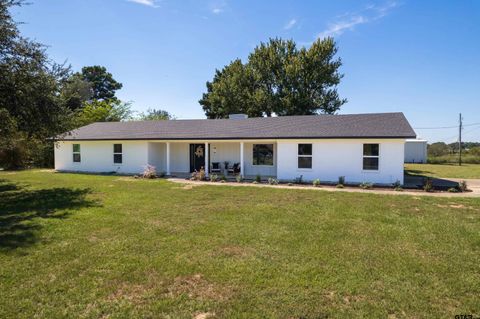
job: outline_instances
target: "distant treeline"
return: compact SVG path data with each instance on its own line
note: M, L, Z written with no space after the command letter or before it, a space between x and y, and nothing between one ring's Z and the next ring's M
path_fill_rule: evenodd
M459 159L459 143L453 143L447 144L443 142L437 142L428 145L427 148L428 158L428 162L433 164L450 163L457 163ZM480 142L462 142L461 146L462 152L462 163L471 163L480 164Z

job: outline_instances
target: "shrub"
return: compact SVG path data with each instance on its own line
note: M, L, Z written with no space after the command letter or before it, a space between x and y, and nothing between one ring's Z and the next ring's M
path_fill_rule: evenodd
M166 172L163 171L159 173L158 174L157 176L161 178L164 178L166 176Z
M147 178L152 179L157 177L156 169L155 166L151 165L146 165L142 174L143 179L144 178Z
M290 182L286 185L291 186L295 185L294 184Z
M401 183L400 180L396 180L392 185L392 186L394 189L400 187L401 187Z
M216 174L211 174L210 177L210 181L213 182L217 182L218 180L218 175Z
M303 184L303 175L299 175L301 176L295 178L294 181L294 183L299 184Z
M318 187L319 187L321 183L320 180L321 179L315 179L313 182L313 186Z
M273 178L268 178L268 184L273 185L278 185L278 183L279 183L277 179Z
M453 188L449 188L447 191L452 193L456 193L459 192L459 189L452 187Z
M398 186L394 188L394 191L403 191L403 190L402 186Z
M339 176L338 179L338 184L343 185L345 184L345 176Z
M337 183L336 188L344 188L344 185L342 184L338 184Z
M244 180L243 176L239 174L240 175L236 175L236 180L238 183L242 183Z
M424 182L424 183L423 187L424 191L428 192L432 192L434 190L433 183L432 179L428 177L427 177Z
M366 189L371 189L373 188L373 184L372 183L362 182L359 186L361 187L359 188Z
M261 175L259 174L257 174L255 178L255 181L258 183L262 182L261 181Z
M221 181L226 182L227 180L226 176L223 174L220 176L220 179Z
M260 183L256 180L252 181L252 184L256 184Z
M206 180L206 176L204 168L203 167L198 171L193 172L191 176L191 180L204 181Z
M464 180L460 182L458 186L459 190L463 192L468 191L468 186L466 181Z

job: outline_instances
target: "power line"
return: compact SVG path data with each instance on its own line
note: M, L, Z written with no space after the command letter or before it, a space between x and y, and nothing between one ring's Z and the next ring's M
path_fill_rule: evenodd
M451 129L453 128L458 129L458 125L454 125L456 126L452 126L434 127L425 127L413 128L418 130L427 129ZM461 125L464 127L467 126L475 126L480 125L480 122L476 123L473 123Z

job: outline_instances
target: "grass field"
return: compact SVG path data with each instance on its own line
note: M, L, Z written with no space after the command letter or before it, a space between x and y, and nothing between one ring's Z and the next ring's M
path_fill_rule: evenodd
M162 180L139 180L127 177L62 174L40 171L27 171L15 173L0 172L0 318L130 318L135 317L158 318L217 318L451 318L458 314L480 315L480 199L397 196L305 190L217 186L185 186Z
M480 164L463 164L460 166L457 164L405 164L405 168L409 174L416 175L420 175L436 177L451 178L480 179Z

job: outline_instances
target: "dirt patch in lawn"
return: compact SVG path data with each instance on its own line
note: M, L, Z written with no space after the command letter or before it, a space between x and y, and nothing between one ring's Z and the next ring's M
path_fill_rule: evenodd
M194 275L186 276L182 276L175 278L171 286L169 287L168 292L169 296L176 297L182 295L187 295L189 298L203 300L208 300L223 301L229 299L233 294L232 290L228 288L221 285L215 284L208 281L200 274L196 274Z
M126 301L136 305L145 303L153 290L153 286L148 284L147 285L123 283L119 286L115 292L111 294L107 297L107 301L112 302Z
M204 319L211 318L215 316L215 314L210 312L202 312L204 313L199 313L194 316L194 319Z

